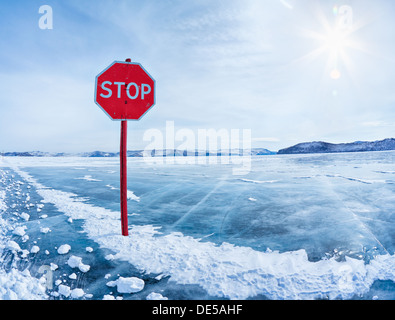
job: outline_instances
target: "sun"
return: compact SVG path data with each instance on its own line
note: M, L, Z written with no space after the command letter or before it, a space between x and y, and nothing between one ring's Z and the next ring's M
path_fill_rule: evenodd
M332 30L330 30L327 34L323 36L323 40L325 48L331 52L335 54L337 54L341 51L343 51L350 45L350 41L347 36L347 33L346 33L342 30L336 27Z
M352 69L352 60L350 56L352 49L362 49L355 37L355 31L359 29L361 26L354 23L352 15L352 8L348 6L343 6L339 8L336 5L333 9L333 15L332 20L327 18L321 11L317 15L321 31L319 32L315 30L304 30L303 36L316 40L318 44L317 48L302 57L303 60L312 60L320 56L326 56L327 60L325 68L325 74L334 80L340 79L344 74Z

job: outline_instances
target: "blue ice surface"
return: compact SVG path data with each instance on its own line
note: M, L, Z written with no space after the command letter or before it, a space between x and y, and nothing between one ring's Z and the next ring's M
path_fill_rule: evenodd
M276 250L284 252L305 249L311 262L335 256L341 261L346 256L368 261L378 254L395 254L395 222L394 218L395 198L395 152L372 152L365 153L266 156L252 158L251 171L244 175L232 175L232 165L214 164L192 164L188 165L170 164L149 165L140 159L128 158L128 189L134 192L140 201L128 200L129 225L152 225L161 227L163 233L179 232L206 241L217 243L227 242L235 245L250 247L257 251ZM131 295L125 295L124 299L143 299L150 291L159 291L170 299L219 299L208 295L197 285L179 285L142 273L126 262L104 259L109 250L99 248L97 244L83 233L80 220L68 224L67 217L48 202L39 214L35 207L27 208L21 198L14 196L10 193L6 199L9 210L25 211L30 214L27 231L31 241L36 241L41 250L34 258L21 260L20 267L29 267L32 273L38 275L38 267L47 261L53 262L59 265L58 279L74 287L83 287L97 299L116 290L105 285L108 281L116 279L118 275L134 275L146 280L146 287L143 292ZM91 166L89 161L85 161L85 165L80 163L73 166L28 166L20 168L46 187L72 193L93 205L119 212L119 167L115 162L102 166ZM64 243L70 244L74 254L83 257L83 263L101 265L87 273L78 273L78 280L67 279L72 270L65 264L68 258L57 254L55 248ZM370 299L375 296L385 299L395 299L395 284L391 281L376 281L368 293L354 299ZM22 194L29 193L32 203L38 204L42 199L32 188L27 190L27 183L20 186ZM23 181L11 168L6 168L10 177ZM10 253L4 260L4 268L11 264L13 258ZM40 228L47 226L53 231L46 234L40 233ZM94 248L94 254L85 251L88 246ZM27 244L14 237L22 248ZM39 217L43 214L49 215L44 220ZM104 274L112 274L105 280ZM258 295L252 298L266 298Z

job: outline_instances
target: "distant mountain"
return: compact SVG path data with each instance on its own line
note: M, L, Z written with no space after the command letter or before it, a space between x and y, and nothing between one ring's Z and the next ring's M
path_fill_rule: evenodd
M119 153L106 152L100 151L94 151L92 152L88 152L75 154L71 154L72 156L89 157L114 157L119 155ZM65 153L64 156L67 156Z
M224 151L187 150L169 149L153 150L149 153L151 157L159 157L182 156L200 156L243 155L272 155L277 153L263 148L254 148L248 151L240 149L235 149ZM35 157L60 157L58 156L69 157L73 156L76 157L118 157L120 152L109 152L99 151L76 153L54 153L38 151L31 151L29 152L8 152L0 153L0 156L12 156ZM143 150L127 150L127 157L142 157L145 155Z
M385 139L385 140L369 142L367 141L359 141L348 143L335 144L324 142L307 142L298 144L278 151L278 154L296 154L319 153L328 153L351 152L380 151L395 150L395 138Z

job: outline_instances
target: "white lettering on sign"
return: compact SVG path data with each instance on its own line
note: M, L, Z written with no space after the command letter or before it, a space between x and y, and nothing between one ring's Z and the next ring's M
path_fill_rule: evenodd
M118 86L117 98L121 98L121 86L126 84L123 82L113 82L115 83L113 84Z
M107 84L111 85L112 83L109 81L104 81L101 86L102 89L108 92L108 94L107 95L103 95L101 92L100 96L104 98L107 98L111 97L112 93L112 90L108 88L105 87L106 83Z
M126 89L127 96L131 99L133 100L137 98L139 93L139 88L137 84L132 82L133 83L129 83ZM130 95L130 87L133 86L134 86L136 91L135 95L133 96ZM143 99L144 99L143 95L142 98Z
M151 87L147 84L142 84L142 92L141 96L143 100L144 98L144 94L149 94L151 91ZM144 90L146 87L147 91Z
M142 100L144 100L145 96L146 95L150 93L151 93L151 86L148 84L141 84L141 95L140 92L140 88L136 83L132 82L126 86L126 96L127 95L129 99L135 100L140 95ZM106 94L101 93L100 96L103 98L110 98L112 95L112 90L110 87L113 83L109 81L104 81L101 85L102 90L106 91L108 93ZM117 86L117 98L121 98L122 94L122 86L126 85L125 82L114 82L113 84ZM134 87L134 91L132 89L132 94L135 91L134 95L131 94L131 87Z

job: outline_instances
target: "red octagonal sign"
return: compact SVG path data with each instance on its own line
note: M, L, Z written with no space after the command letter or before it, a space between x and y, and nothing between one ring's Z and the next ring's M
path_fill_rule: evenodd
M138 63L115 61L96 77L95 90L95 103L100 106L107 115L113 120L139 120L155 103L155 81L143 67Z

